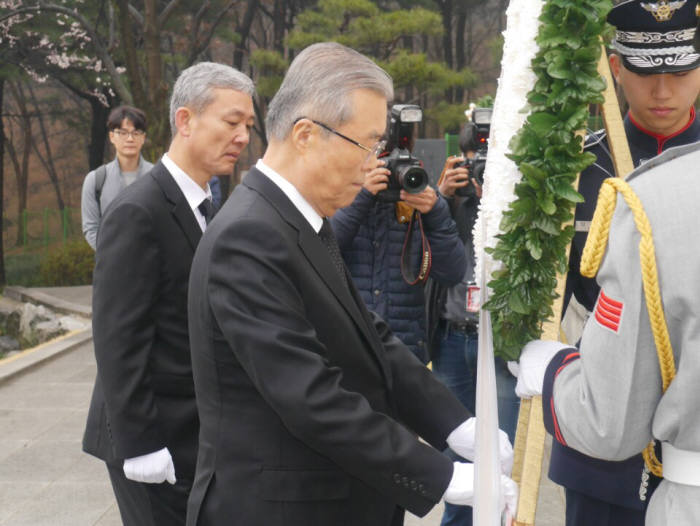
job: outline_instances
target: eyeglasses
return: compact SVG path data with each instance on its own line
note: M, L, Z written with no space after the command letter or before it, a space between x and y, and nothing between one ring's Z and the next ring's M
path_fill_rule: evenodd
M336 135L347 141L368 152L368 156L377 156L382 153L387 143L387 140L379 140L371 149L355 140L350 138L327 125L313 119L308 119L315 124ZM307 119L306 117L299 117L294 122L294 124L303 119Z
M141 130L134 130L130 131L122 129L115 129L111 131L118 137L123 138L130 137L134 139L140 139L145 136L145 132Z

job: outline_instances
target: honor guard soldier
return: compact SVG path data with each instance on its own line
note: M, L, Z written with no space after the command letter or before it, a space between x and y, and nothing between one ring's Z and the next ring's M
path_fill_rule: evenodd
M631 0L620 4L611 10L607 20L616 28L610 59L611 70L629 105L629 110L623 122L635 167L646 163L670 147L693 143L700 140L700 126L693 106L700 92L700 56L693 47L698 18L696 0L658 1ZM566 526L634 526L643 524L648 499L658 481L648 474L641 455L609 462L591 458L568 447L562 441L554 440L548 477L566 489ZM566 310L593 311L600 289L594 279L580 276L579 267L600 187L604 180L615 175L605 130L588 136L585 149L595 154L598 160L580 175L579 191L586 200L577 206L575 214L575 234L571 249L570 268L565 297ZM661 188L667 182L661 178L655 184ZM569 335L569 342L576 343L579 337Z
M605 466L604 458L622 469L616 474L612 469L596 480L612 493L614 483L639 483L624 478L626 467L639 459L651 440L658 441L662 455L664 477L648 503L646 526L688 526L697 524L700 513L700 360L697 350L700 345L700 298L695 287L700 271L700 255L695 242L700 233L696 209L700 196L700 143L673 148L633 172L626 180L609 179L603 186L580 270L590 276L596 272L600 291L593 313L586 323L579 350L554 341L534 341L526 345L520 358L520 370L516 392L523 398L542 393L545 427L556 439L554 443L567 446L595 458L585 457L592 466ZM631 524L618 510L615 520L587 515L587 524ZM662 471L653 458L648 459L651 469Z

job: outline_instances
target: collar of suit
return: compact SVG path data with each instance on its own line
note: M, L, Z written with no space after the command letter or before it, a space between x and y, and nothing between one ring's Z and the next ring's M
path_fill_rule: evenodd
M309 202L305 199L294 185L273 169L268 166L261 159L256 162L255 167L277 185L297 209L309 223L315 232L318 233L322 227L322 222L323 218L315 211Z
M156 164L149 175L155 179L162 191L166 199L171 204L171 211L176 221L185 234L185 235L194 252L202 235L202 228L182 190L177 183L175 179L161 161ZM197 206L202 202L197 202ZM197 213L201 215L198 209Z
M199 208L204 199L212 200L212 194L208 183L205 189L200 186L183 170L165 153L162 158L162 162L180 189L196 218L203 232L206 226L206 219L202 214Z

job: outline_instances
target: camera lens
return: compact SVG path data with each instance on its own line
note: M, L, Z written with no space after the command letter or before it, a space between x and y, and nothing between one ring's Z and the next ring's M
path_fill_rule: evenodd
M423 168L416 166L407 166L399 168L398 178L401 186L407 193L420 193L427 187L428 181L428 177L426 172Z

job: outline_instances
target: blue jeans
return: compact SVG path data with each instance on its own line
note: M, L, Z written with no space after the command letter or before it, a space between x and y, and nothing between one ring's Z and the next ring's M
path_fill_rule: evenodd
M475 413L478 341L477 332L467 334L444 326L442 321L437 334L438 347L433 357L433 372L457 397L470 412ZM495 363L499 428L507 433L512 443L514 440L520 402L515 393L516 378L509 372L505 361L497 357ZM446 504L441 526L472 526L472 507ZM448 448L447 453L456 460L462 459Z

